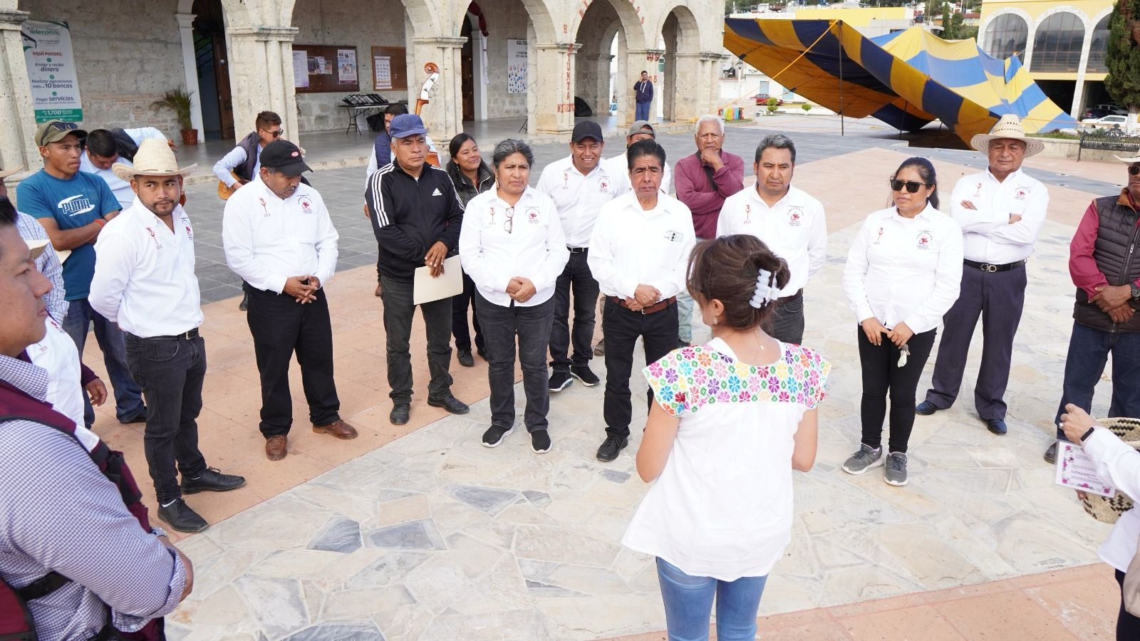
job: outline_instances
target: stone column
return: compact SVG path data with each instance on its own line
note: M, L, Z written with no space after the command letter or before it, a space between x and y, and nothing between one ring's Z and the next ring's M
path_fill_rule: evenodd
M29 18L29 12L8 10L0 10L0 166L6 169L21 166L28 173L38 170L42 165L42 160L33 141L36 126L32 104L29 79L22 45L21 24ZM28 174L18 174L8 179L9 186L16 183L19 178Z
M701 64L701 83L698 87L704 86L705 92L698 91L697 115L716 114L720 104L720 68L722 61L730 57L717 52L707 52L698 53Z
M191 119L192 127L198 131L199 140L204 141L204 132L197 67L192 25L196 16L192 14L175 13L179 27L185 76L186 89L191 95L192 104L191 111Z
M462 37L418 37L413 39L415 50L415 74L410 77L408 82L410 91L409 109L414 111L415 101L420 96L420 90L427 77L423 69L426 62L433 62L439 67L440 75L429 102L421 111L421 115L438 147L445 146L451 138L462 130L462 82L461 51L467 39Z
M573 43L537 43L535 47L535 80L533 90L537 95L534 118L536 133L568 134L572 131L574 124L575 70L575 56L581 45Z
M292 42L299 29L286 26L253 25L229 30L229 73L236 135L239 139L254 128L257 113L264 110L274 111L281 117L286 139L300 146L300 136L292 64Z
M1091 43L1093 34L1094 24L1090 24L1085 34L1074 89L1074 96L1071 106L1070 115L1075 119L1079 121L1083 112L1086 89L1086 84L1085 80L1088 63L1091 52Z
M707 79L701 75L701 53L675 53L669 61L674 65L673 110L673 120L677 122L684 122L692 120L702 115L701 106L702 101L698 90ZM714 78L714 83L718 81Z

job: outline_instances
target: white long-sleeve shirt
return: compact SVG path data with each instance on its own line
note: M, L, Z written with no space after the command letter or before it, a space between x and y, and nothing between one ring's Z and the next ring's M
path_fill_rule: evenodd
M288 199L283 200L271 191L258 177L236 192L227 202L223 216L223 244L228 266L252 287L281 294L288 277L312 274L318 278L322 287L328 283L335 271L338 252L338 236L322 198L316 190L302 183Z
M189 216L180 205L172 212L173 232L163 221L137 200L133 205L110 222L96 242L96 263L88 299L92 308L125 331L141 338L178 335L199 327L203 321L198 280L195 274L195 256L192 225Z
M587 260L592 276L599 282L601 292L609 296L632 298L638 285L645 284L658 289L662 301L684 291L689 257L695 244L695 234L690 209L672 196L659 193L656 208L645 211L633 192L628 192L603 205L594 228Z
M629 176L627 151L619 155L603 160L606 170L614 179L616 195L620 195L633 189ZM667 161L664 166L660 191L667 194L672 194L672 169Z
M130 185L129 181L125 181L117 176L112 169L101 169L93 165L86 150L82 154L80 160L80 171L97 175L105 181L124 211L135 201L136 196ZM167 140L159 129L152 127L143 127L145 128L124 129L125 133L133 139L136 145L141 144L142 140L151 139ZM119 157L115 162L130 166L134 164L125 158Z
M1049 198L1046 186L1019 170L1012 173L1000 182L987 170L980 173L964 176L956 184L951 197L951 215L962 229L964 238L963 257L968 260L999 265L1023 261L1032 254L1034 244L1046 218ZM1009 224L1010 215L1021 215L1021 221ZM962 206L963 201L972 202L976 211Z
M473 198L466 206L459 241L459 253L464 271L473 279L480 293L488 302L505 307L513 302L505 291L513 277L522 277L531 280L537 292L528 301L514 304L521 307L537 306L553 297L557 278L565 268L569 256L557 210L549 198L529 185L513 208L499 197L497 188L493 188Z
M944 315L958 298L962 271L962 236L959 226L949 217L928 205L925 209L912 219L901 216L894 207L878 211L869 215L851 246L843 275L843 286L858 322L874 317L890 330L903 321L916 334L935 329Z
M617 195L617 177L612 175L602 161L587 175L580 174L569 156L548 165L543 171L537 185L537 189L551 198L558 210L567 245L574 248L584 248L588 246L595 222L602 205L611 200Z
M1140 453L1125 443L1108 429L1098 427L1082 444L1083 449L1095 463L1098 476L1130 497L1140 496ZM1097 552L1101 559L1121 572L1126 572L1137 550L1137 542L1140 535L1140 512L1135 507L1120 516L1107 538Z
M793 295L805 287L809 280L825 263L827 255L827 230L824 210L821 202L793 186L774 206L769 207L760 196L756 188L745 189L730 197L724 203L717 224L717 237L739 234L753 235L761 240L777 255L788 263L791 277L779 294L781 298Z

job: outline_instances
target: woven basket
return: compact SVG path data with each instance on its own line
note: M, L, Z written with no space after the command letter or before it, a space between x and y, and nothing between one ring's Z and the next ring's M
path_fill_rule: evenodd
M1113 497L1105 497L1087 493L1081 501L1086 512L1097 520L1107 524L1114 524L1123 513L1133 508L1133 500L1118 489ZM1140 419L1130 418L1108 418L1098 422L1099 426L1109 429L1128 445L1140 450Z

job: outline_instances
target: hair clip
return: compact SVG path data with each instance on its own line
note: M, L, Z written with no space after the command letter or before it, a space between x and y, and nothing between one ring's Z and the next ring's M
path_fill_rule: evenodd
M772 273L763 269L759 269L757 277L757 282L754 294L750 301L750 305L759 310L772 301L778 299L779 289L771 284Z

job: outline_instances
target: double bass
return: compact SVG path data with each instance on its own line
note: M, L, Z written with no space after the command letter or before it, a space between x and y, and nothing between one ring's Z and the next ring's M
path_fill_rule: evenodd
M424 67L424 72L428 75L421 87L420 93L415 105L414 110L415 115L420 116L421 112L423 106L428 104L435 91L435 86L439 79L440 75L440 71L437 65L432 62L427 62ZM431 165L438 168L442 167L438 152L429 150L426 158L426 162Z

